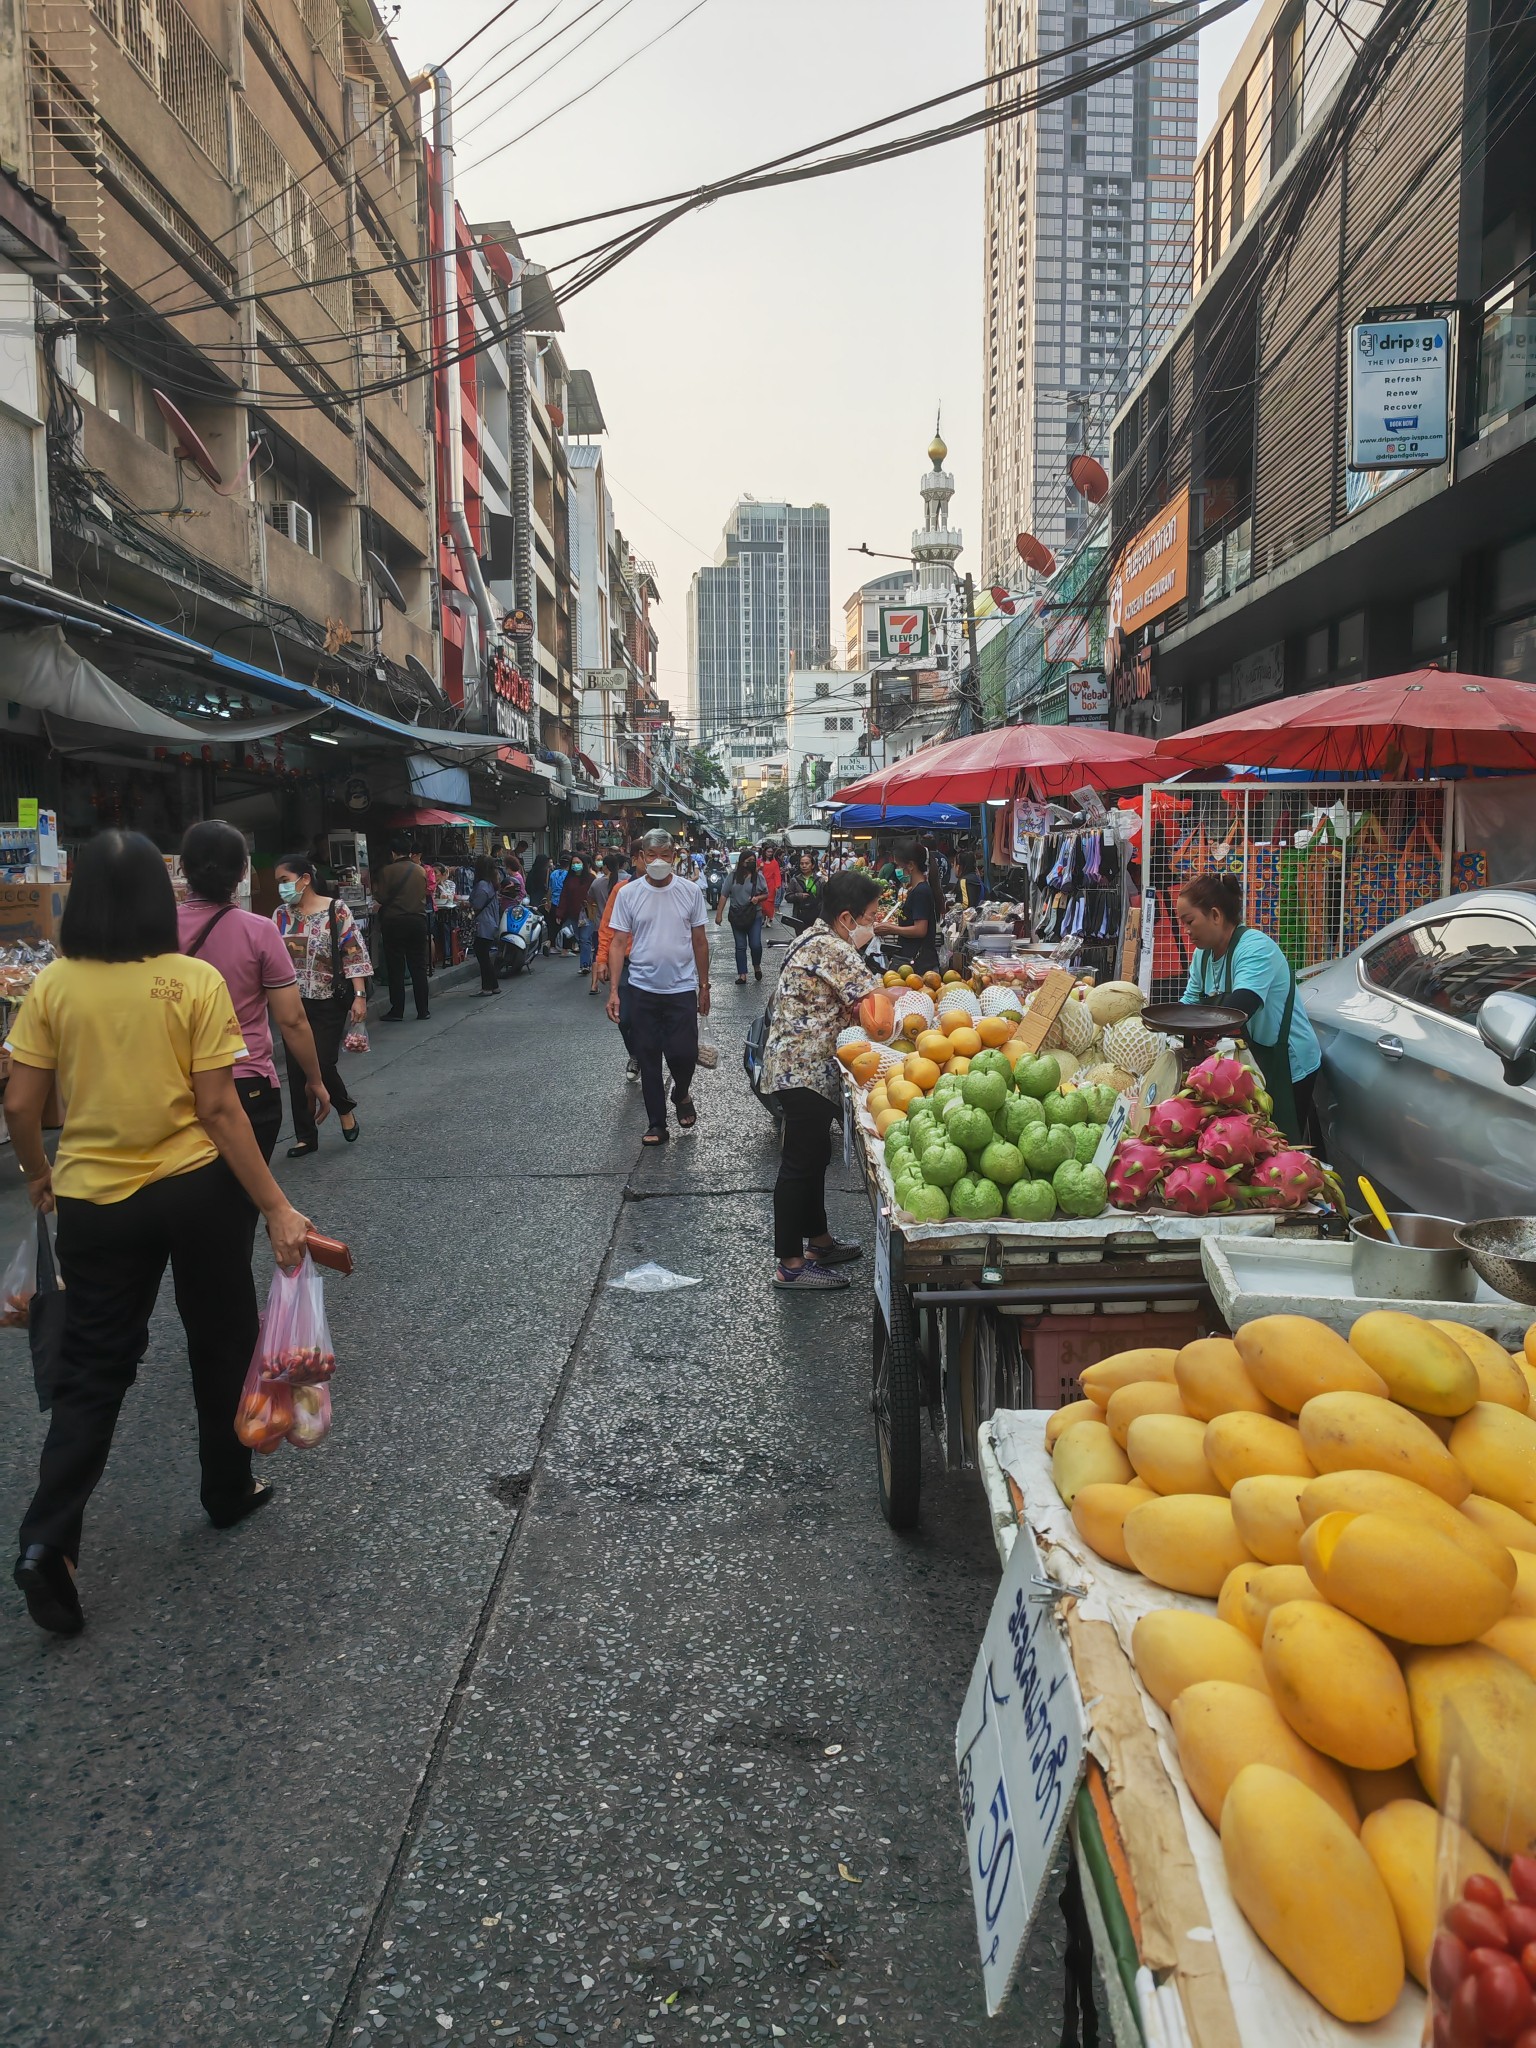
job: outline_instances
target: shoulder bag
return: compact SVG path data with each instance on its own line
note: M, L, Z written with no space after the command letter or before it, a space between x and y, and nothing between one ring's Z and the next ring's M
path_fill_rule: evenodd
M192 944L184 949L187 957L198 957L216 925L235 909L235 905L231 903L218 908L205 924Z

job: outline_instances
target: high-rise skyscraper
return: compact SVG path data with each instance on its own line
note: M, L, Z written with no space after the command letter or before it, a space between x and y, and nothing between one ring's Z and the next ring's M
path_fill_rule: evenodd
M705 744L739 726L784 717L790 668L827 668L831 661L830 536L827 506L804 507L742 498L729 515L715 563L696 572L690 588L688 612L690 694L700 740Z
M983 566L987 577L1007 582L1017 571L1015 536L1030 531L1060 555L1079 538L1092 512L1068 481L1068 462L1078 451L1103 456L1117 405L1176 323L1189 295L1198 81L1197 47L1193 38L1133 68L987 131L984 376ZM987 0L987 57L991 76L1112 30L1127 12L1122 0ZM1062 80L1150 38L1145 26L1004 79L989 89L991 103L1003 103L1034 84ZM1171 4L1157 26L1188 20L1190 8Z

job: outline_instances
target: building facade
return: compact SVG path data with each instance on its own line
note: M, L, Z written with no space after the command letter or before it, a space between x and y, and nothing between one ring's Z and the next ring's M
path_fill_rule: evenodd
M1086 533L1092 509L1070 486L1067 466L1075 453L1103 454L1113 413L1188 303L1198 73L1196 43L1190 39L1128 70L987 131L984 355L983 571L987 582L1007 584L1016 572L1015 536L1031 532L1060 556ZM1106 55L1149 41L1149 26L1113 36L1121 12L1114 0L1040 0L1028 7L987 0L987 70L994 79L1018 65L1040 65L989 86L990 103L1003 104L1026 84L1066 81ZM1090 52L1053 53L1109 32ZM1168 7L1168 25L1187 19L1188 9Z
M792 667L828 668L832 658L829 512L823 504L806 507L743 498L729 515L715 563L696 572L689 594L689 697L700 737L707 746L739 726L783 719Z

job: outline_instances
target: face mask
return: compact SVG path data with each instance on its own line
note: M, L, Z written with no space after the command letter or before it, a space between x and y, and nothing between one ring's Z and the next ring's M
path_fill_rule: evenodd
M582 863L577 862L572 865L572 873L576 875L581 875L584 871Z
M645 872L651 881L659 883L669 878L674 870L670 861L657 859L647 862Z
M300 885L294 881L285 880L278 883L278 891L280 898L285 904L294 902L301 896L302 892Z
M874 929L872 925L856 925L849 930L848 942L858 951L866 950L874 938Z

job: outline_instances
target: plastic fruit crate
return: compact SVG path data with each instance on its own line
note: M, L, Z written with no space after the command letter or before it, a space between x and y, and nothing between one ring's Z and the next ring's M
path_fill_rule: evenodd
M1133 1312L1105 1312L1086 1315L1046 1315L1031 1329L1020 1327L1021 1340L1032 1363L1033 1397L1037 1409L1057 1408L1082 1397L1076 1378L1085 1367L1122 1351L1145 1346L1177 1349L1208 1332L1209 1318L1198 1309L1175 1303L1164 1309L1150 1308Z

